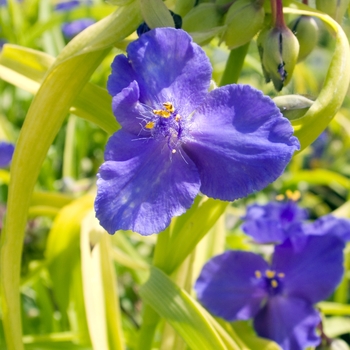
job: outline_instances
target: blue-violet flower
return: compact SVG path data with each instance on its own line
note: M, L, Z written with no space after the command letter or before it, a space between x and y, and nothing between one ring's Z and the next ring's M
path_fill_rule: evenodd
M281 175L295 150L299 149L299 143L288 120L283 117L271 99L249 85L228 85L208 92L212 70L209 60L203 51L184 30L170 28L157 28L146 33L128 46L126 55L115 56L107 86L109 92L113 99L113 111L122 128L109 139L105 153L105 161L100 168L97 181L98 191L95 203L96 215L103 227L111 234L120 229L136 231L144 235L160 232L168 226L172 217L181 215L190 207L199 191L210 197L230 201L246 196L251 193L262 189Z
M250 252L242 251L228 251L210 260L204 267L195 285L198 299L210 312L229 321L242 320L254 318L254 327L258 335L275 341L285 350L300 350L310 346L315 346L320 342L320 338L316 333L316 327L321 321L319 314L312 305L329 296L340 281L343 273L343 254L344 242L336 236L329 234L315 236L315 235L306 236L302 249L297 249L290 239L275 247L271 265L266 262L261 256Z
M298 235L300 232L303 220L307 219L308 215L306 210L299 207L296 201L290 200L283 202L270 202L264 205L255 204L248 206L246 216L242 219L246 221L242 224L242 230L247 234L254 238L255 241L259 243L282 243L287 237Z
M88 27L95 23L95 20L90 18L83 18L71 22L67 22L62 24L62 31L65 37L69 39L71 39L78 34L84 30Z
M14 145L11 143L0 141L0 168L4 168L10 165L12 158L14 150Z

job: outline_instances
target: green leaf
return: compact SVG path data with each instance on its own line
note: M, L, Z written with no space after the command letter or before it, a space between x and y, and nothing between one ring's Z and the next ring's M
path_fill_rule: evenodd
M0 78L33 94L37 93L48 69L53 65L54 61L53 57L45 53L31 49L7 44L4 48L0 57ZM91 83L87 83L81 92L74 101L70 109L70 112L97 125L110 134L114 133L119 127L119 126L111 110L111 97L106 90L99 87Z
M81 236L81 248L85 306L91 339L94 349L99 350L107 349L120 350L124 349L120 310L118 292L116 287L117 283L113 264L112 263L112 253L110 241L110 237L107 233L99 224L92 210L84 219L82 223Z
M82 220L81 227L80 250L81 248L81 263L83 287L83 293L85 305L87 321L92 344L94 349L105 350L109 350L107 335L106 314L101 267L101 252L99 242L92 247L91 248L90 235L95 229L96 224L92 212L89 212L87 216Z
M48 264L49 271L53 282L53 290L60 309L63 313L67 310L69 301L69 282L72 278L72 266L78 263L79 242L81 221L91 209L93 205L93 195L86 195L76 200L62 209L56 218L50 231L48 238L45 254Z
M328 315L350 316L350 305L324 301L319 303L318 302L317 306L321 311L323 314Z
M292 0L294 8L284 8L284 13L288 13L300 15L304 15L317 17L325 23L327 27L332 29L335 36L335 49L322 89L316 100L303 117L292 121L295 132L295 136L297 136L301 144L301 151L315 140L327 126L341 106L347 92L350 80L350 52L349 43L343 30L339 24L330 17L317 11L312 11L309 7Z
M181 227L177 229L175 229L170 238L169 244L167 246L167 251L163 252L164 260L162 268L166 273L172 273L186 258L193 250L199 242L213 226L225 211L229 203L207 198L203 203L199 205L197 209L184 214L183 220L186 220Z
M48 71L42 84L30 107L21 131L14 154L11 167L11 177L8 196L7 216L1 238L0 273L1 300L2 306L4 331L6 338L8 350L23 350L20 310L19 290L20 278L20 265L23 239L32 192L39 174L42 163L50 146L59 130L70 107L93 73L113 45L133 32L140 21L140 14L138 8L138 4L134 2L128 6L119 9L109 16L91 26L77 36L68 44Z
M291 187L296 185L302 181L304 181L311 185L330 185L336 183L347 189L350 189L350 180L346 177L332 171L324 169L317 169L313 170L303 170L289 174L283 175L282 179L283 186L287 189Z
M140 0L140 6L143 18L147 24L150 28L165 27L175 27L173 19L168 9L162 0Z
M238 321L232 323L232 327L246 345L246 349L255 350L278 350L282 349L274 342L266 339L261 338L257 336L252 328L247 321Z
M154 308L181 336L192 350L214 349L216 350L227 349L216 331L202 312L198 304L183 290L177 286L160 270L156 268L152 268L149 280L140 288L140 294L144 301Z

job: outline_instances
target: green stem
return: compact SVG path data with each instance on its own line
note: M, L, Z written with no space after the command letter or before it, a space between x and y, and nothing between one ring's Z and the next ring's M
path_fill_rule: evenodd
M221 86L229 84L237 83L240 74L243 66L244 60L248 51L249 45L249 41L248 43L237 48L232 50L231 51L229 55L223 75L221 80L220 85Z

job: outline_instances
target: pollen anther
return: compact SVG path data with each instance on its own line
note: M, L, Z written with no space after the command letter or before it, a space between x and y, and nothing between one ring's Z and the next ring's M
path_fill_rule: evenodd
M283 273L279 273L276 275L280 278L284 278L285 276L285 274Z
M164 118L169 118L171 114L169 111L161 110L153 110L153 112L154 114Z
M275 277L276 274L275 271L267 270L265 273L266 277L270 279Z
M278 282L275 280L271 280L271 285L273 288L277 288L278 286Z
M154 122L148 122L145 126L146 129L153 129L155 124Z
M174 155L176 153L176 149L172 149L171 153L172 152Z
M178 122L180 121L181 117L178 113L175 117L175 121Z
M300 191L297 190L295 191L294 192L288 189L286 192L286 194L287 198L293 201L298 201L300 199L301 195Z
M277 201L281 201L284 200L285 196L282 194L280 194L275 197L275 198Z
M261 278L262 276L261 272L257 270L256 272L255 270L255 274L256 278Z
M172 103L170 102L164 102L163 105L167 111L171 112L172 114L175 110L175 109Z

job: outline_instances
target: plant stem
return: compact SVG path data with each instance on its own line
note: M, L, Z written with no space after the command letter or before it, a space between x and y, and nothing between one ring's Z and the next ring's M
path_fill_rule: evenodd
M230 84L237 83L239 76L243 66L244 60L248 51L249 46L250 42L237 48L232 50L231 51L227 60L225 69L223 75L221 79L220 86Z
M283 4L282 0L271 0L271 1L272 23L273 27L280 29L286 27L283 14Z

